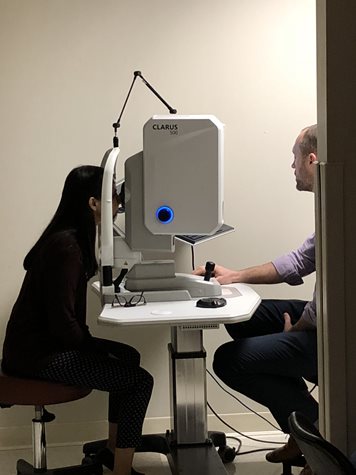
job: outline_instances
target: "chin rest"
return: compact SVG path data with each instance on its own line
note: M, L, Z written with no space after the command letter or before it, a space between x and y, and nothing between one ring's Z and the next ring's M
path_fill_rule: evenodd
M35 416L32 421L33 433L32 443L33 447L33 465L23 460L17 461L17 475L29 475L37 473L41 473L47 475L53 474L74 475L93 475L102 475L102 465L94 462L87 465L80 465L55 469L47 469L46 450L45 423L55 419L54 415L46 411L44 405L58 404L80 399L88 395L91 391L91 389L40 380L7 375L0 369L0 407L4 408L16 405L34 406L35 412Z

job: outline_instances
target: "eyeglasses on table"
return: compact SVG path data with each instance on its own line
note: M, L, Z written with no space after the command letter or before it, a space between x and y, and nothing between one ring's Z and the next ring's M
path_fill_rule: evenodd
M140 293L142 294L136 294L130 297L127 296L127 297L121 294L115 294L114 298L111 305L113 307L133 307L146 304L146 300L143 294L143 292Z

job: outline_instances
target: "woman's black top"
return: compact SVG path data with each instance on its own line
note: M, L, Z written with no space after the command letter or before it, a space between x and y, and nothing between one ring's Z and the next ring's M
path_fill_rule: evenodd
M25 276L20 293L12 311L7 327L4 345L2 366L4 371L10 374L30 376L46 366L52 355L58 352L76 349L82 350L89 349L93 343L93 339L90 334L86 322L86 298L87 280L82 260L82 253L75 237L75 231L63 231L51 235L43 245Z

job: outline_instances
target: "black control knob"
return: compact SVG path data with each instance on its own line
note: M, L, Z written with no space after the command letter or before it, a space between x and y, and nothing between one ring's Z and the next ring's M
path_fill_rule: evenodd
M215 263L211 261L207 261L205 267L205 272L204 279L205 281L209 281L215 268Z

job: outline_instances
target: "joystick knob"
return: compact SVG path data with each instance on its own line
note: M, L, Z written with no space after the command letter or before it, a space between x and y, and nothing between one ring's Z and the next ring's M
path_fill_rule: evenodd
M204 281L209 281L215 268L215 263L211 261L207 261L205 266L205 270Z

